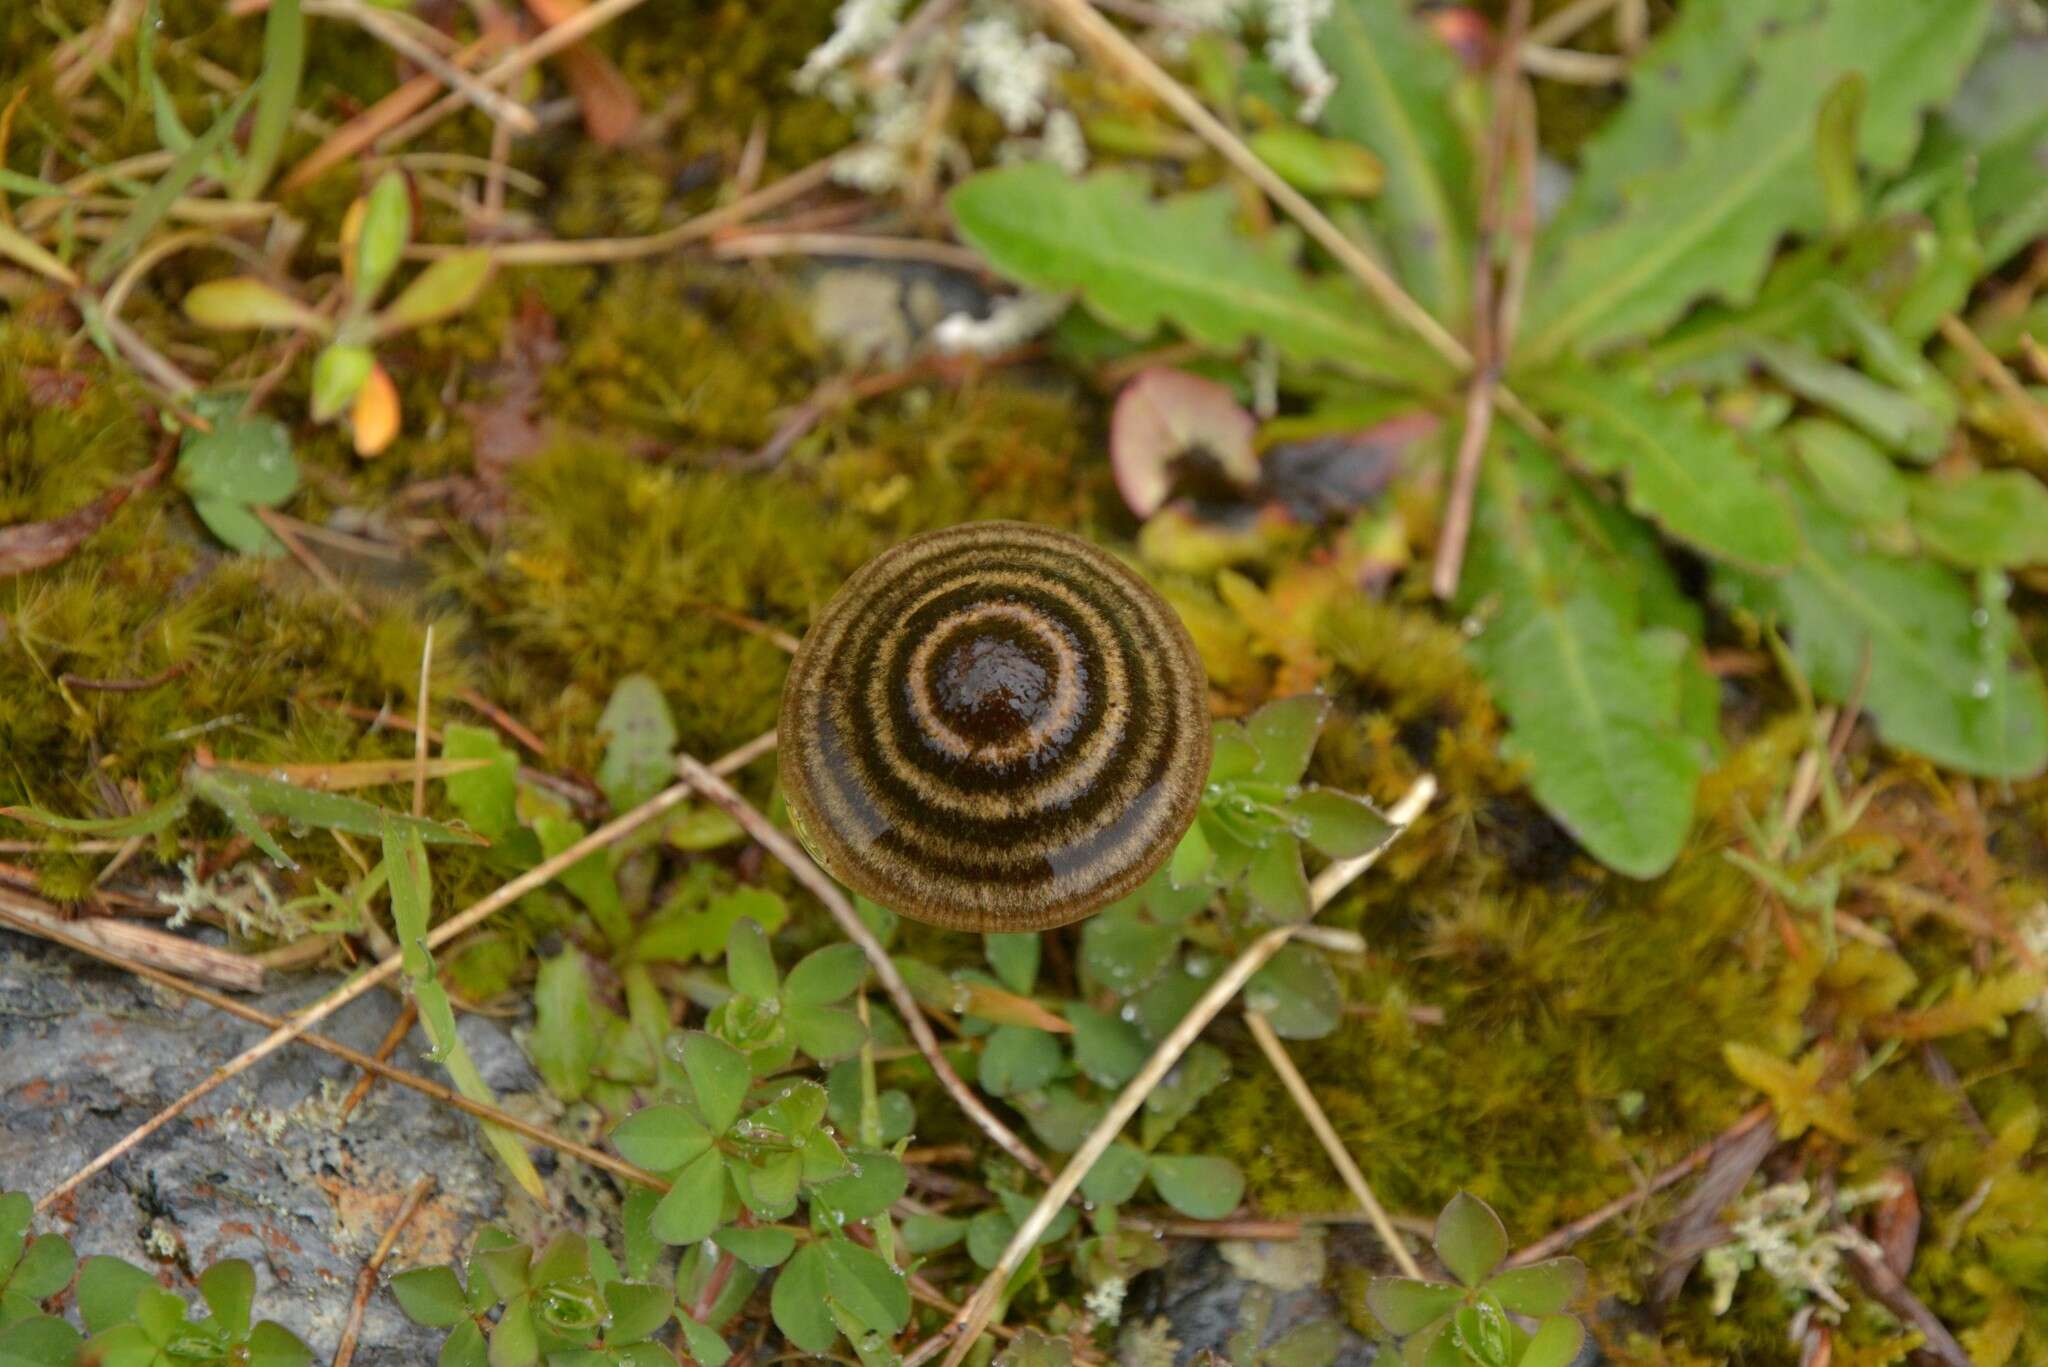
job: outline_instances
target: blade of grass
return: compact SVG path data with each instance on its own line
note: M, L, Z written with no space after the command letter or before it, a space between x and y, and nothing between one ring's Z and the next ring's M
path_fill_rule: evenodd
M235 199L254 199L268 183L276 166L299 94L305 60L305 26L300 0L274 0L266 19L263 62L256 86L256 112L249 142L233 192Z
M193 144L178 156L138 203L116 233L107 239L87 262L86 279L96 284L104 282L114 269L162 222L174 203L199 174L209 159L225 144L256 93L251 90L235 100Z
M479 1103L495 1106L498 1102L460 1036L448 992L437 979L434 959L426 944L431 908L431 875L426 850L416 829L404 829L387 819L382 834L389 883L391 911L412 995L437 1057L459 1093ZM549 1203L542 1181L518 1136L486 1122L483 1135L518 1186L544 1208Z
M74 287L79 283L77 277L67 265L39 244L11 225L0 223L0 255L12 260L16 263L67 287Z

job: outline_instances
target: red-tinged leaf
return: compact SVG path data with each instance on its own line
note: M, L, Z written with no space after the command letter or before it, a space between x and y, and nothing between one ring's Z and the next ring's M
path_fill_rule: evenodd
M1172 488L1175 464L1199 454L1214 462L1231 483L1247 489L1258 479L1259 465L1253 442L1256 423L1225 386L1205 378L1166 368L1150 368L1140 373L1119 394L1111 419L1110 446L1112 466L1118 490L1135 515L1148 518L1165 504Z
M132 494L152 488L169 468L171 447L167 445L156 463L126 484L113 487L79 510L59 518L0 529L0 578L48 567L65 559L99 528Z

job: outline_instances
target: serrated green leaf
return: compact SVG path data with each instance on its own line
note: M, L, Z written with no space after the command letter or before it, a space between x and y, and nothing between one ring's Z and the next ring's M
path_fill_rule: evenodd
M1406 0L1341 0L1315 33L1316 46L1336 82L1320 120L1328 131L1371 150L1384 166L1385 184L1368 214L1388 248L1400 280L1433 315L1456 331L1469 311L1476 174L1472 148L1457 115L1458 59L1416 18Z
M1615 571L1587 562L1585 544L1564 517L1575 502L1549 465L1530 449L1488 459L1462 595L1469 609L1485 602L1493 616L1466 646L1512 723L1512 750L1530 766L1532 787L1539 802L1605 864L1633 877L1653 877L1671 864L1686 837L1702 760L1683 724L1681 679L1685 655L1652 647L1638 620L1640 599L1625 588L1629 578L1669 573L1655 560L1638 562L1644 569Z
M1855 368L1827 360L1800 344L1766 339L1756 342L1756 352L1774 374L1797 394L1847 419L1883 446L1924 465L1937 458L1946 445L1953 417L1912 395L1882 384Z
M1374 320L1362 298L1343 281L1310 281L1294 266L1290 242L1277 236L1258 241L1241 235L1232 224L1236 200L1220 189L1154 203L1141 176L1124 170L1105 171L1077 181L1046 162L1028 162L979 173L953 191L948 201L961 236L1004 275L1047 291L1078 290L1088 307L1108 324L1134 336L1148 336L1169 321L1205 346L1233 352L1256 336L1303 362L1326 361L1367 376L1421 383L1443 378L1432 357Z
M1176 1211L1195 1219L1221 1219L1235 1210L1243 1197L1244 1179L1236 1164L1225 1158L1211 1155L1155 1155L1148 1160L1148 1175L1161 1198Z
M1754 27L1752 2L1735 18L1758 33L1743 55L1753 55L1754 69L1733 68L1724 56L1685 90L1704 107L1672 105L1630 127L1646 146L1623 157L1642 174L1585 192L1621 204L1616 216L1589 228L1586 212L1567 214L1544 236L1528 302L1521 346L1528 359L1596 351L1658 331L1697 298L1711 294L1739 303L1752 298L1778 240L1788 233L1817 231L1825 224L1825 203L1812 162L1815 119L1829 89L1847 72L1862 72L1870 94L1859 129L1859 161L1877 171L1898 171L1914 151L1921 110L1951 92L1981 40L1990 6L1983 0L1929 6L1917 0L1845 0L1824 6L1808 2L1790 16L1780 7L1769 30ZM1642 92L1668 67L1654 50L1644 58Z
M2019 469L1972 472L1952 479L1933 474L1910 481L1911 526L1927 549L1965 569L2008 569L2048 563L2048 488L2035 476Z
M1786 439L1820 493L1842 514L1868 529L1903 527L1909 511L1909 485L1901 472L1870 440L1849 426L1826 419L1808 418L1797 421L1787 429Z
M2021 646L2011 611L1992 595L1972 593L1954 572L1935 564L1881 556L1858 545L1853 527L1808 495L1802 516L1810 547L1793 572L1772 581L1729 580L1724 586L1787 628L1795 660L1818 696L1839 703L1859 693L1883 740L1960 771L1993 777L2026 778L2048 767L2048 689Z
M1770 484L1731 429L1709 417L1697 397L1662 394L1620 372L1576 369L1548 373L1529 382L1530 400L1564 415L1560 437L1571 461L1596 474L1621 474L1631 510L1660 524L1668 533L1712 555L1754 568L1783 568L1799 553L1799 535L1783 495Z

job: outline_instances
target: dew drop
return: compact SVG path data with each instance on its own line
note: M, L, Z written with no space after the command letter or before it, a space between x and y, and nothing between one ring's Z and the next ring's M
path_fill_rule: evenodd
M1992 681L1987 677L1981 676L1973 681L1971 688L1972 696L1979 699L1984 699L1991 696L1993 689Z
M1990 615L1987 609L1980 607L1972 611L1970 620L1973 626L1980 630L1987 628L1990 622Z

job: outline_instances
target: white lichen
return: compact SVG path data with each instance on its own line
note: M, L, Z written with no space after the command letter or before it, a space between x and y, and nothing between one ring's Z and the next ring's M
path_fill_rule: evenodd
M1832 1198L1817 1198L1809 1183L1802 1181L1769 1186L1744 1199L1733 1212L1730 1241L1706 1253L1701 1264L1713 1288L1712 1306L1717 1316L1729 1310L1739 1278L1749 1270L1762 1270L1795 1300L1816 1300L1815 1316L1832 1322L1849 1308L1839 1288L1844 1276L1843 1254L1855 1250L1881 1257L1873 1242L1844 1223L1841 1217L1854 1208L1898 1194L1896 1184L1883 1181L1836 1192Z
M1046 330L1064 314L1071 302L1071 295L1026 293L996 301L987 317L977 318L965 313L954 313L941 320L933 329L933 344L945 354L994 355L1023 344Z
M862 141L835 164L836 179L875 194L909 186L914 157L953 148L942 132L925 127L930 95L947 69L967 94L994 113L1011 135L999 148L1004 160L1037 159L1079 174L1088 160L1080 123L1062 101L1061 76L1077 62L1072 50L1039 27L1036 11L1007 0L968 0L949 23L918 25L919 37L904 46L904 26L918 10L905 0L841 0L831 34L808 55L793 79L800 89L816 92L858 115ZM1236 35L1252 28L1265 36L1265 57L1303 96L1298 117L1313 121L1336 82L1316 51L1313 32L1331 11L1333 0L1161 0L1175 21L1157 33L1170 57L1185 51L1188 40L1205 31ZM887 56L889 79L859 79L854 65L881 52L897 42ZM940 139L942 146L921 147L929 137Z
M1112 1276L1106 1278L1091 1289L1084 1298L1084 1308L1102 1324L1115 1326L1119 1321L1128 1285L1124 1278Z

